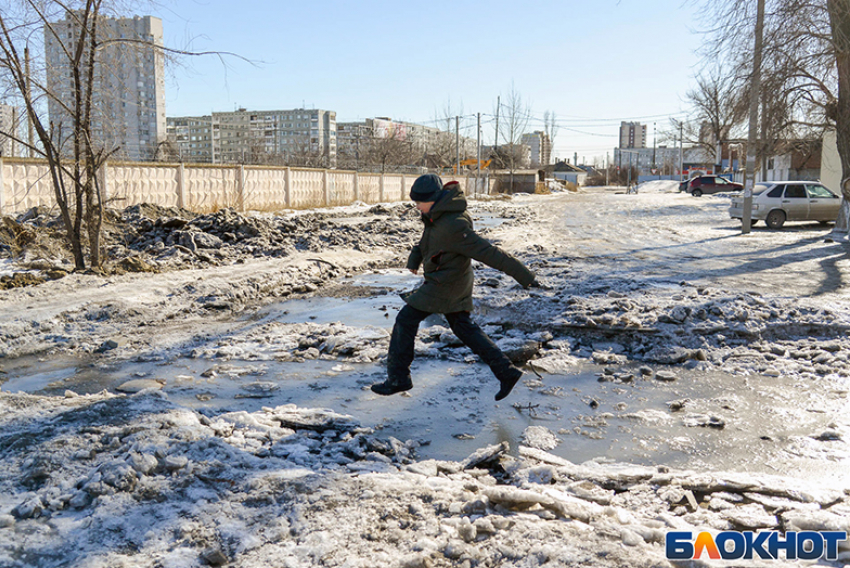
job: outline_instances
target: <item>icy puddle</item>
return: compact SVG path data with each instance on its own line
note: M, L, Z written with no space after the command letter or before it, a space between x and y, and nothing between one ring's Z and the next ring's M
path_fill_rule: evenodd
M642 375L637 366L576 365L567 374L527 374L507 400L494 403L497 382L485 365L455 360L469 353L450 349L445 355L452 359L418 358L413 367L414 388L410 392L385 398L371 393L369 385L384 379L384 368L378 364L313 359L300 362L227 360L181 357L163 361L121 361L104 364L100 355L85 361L60 357L5 360L2 390L61 395L68 389L83 394L124 386L162 388L171 400L210 415L243 409L249 412L285 404L331 409L354 416L361 424L381 429L381 435L420 441L419 458L460 460L481 447L508 440L514 453L519 444L536 446L577 463L592 459L699 469L731 470L825 477L847 476L845 444L835 441L849 436L847 385L831 384L826 379L803 382L782 377L734 376L723 373L654 368L652 375ZM363 297L316 297L268 306L242 322L245 328L275 322L343 322L348 326L368 326L389 330L402 303L396 292L415 286L419 278L399 271L383 271L340 283L367 291ZM439 317L423 325L440 323Z

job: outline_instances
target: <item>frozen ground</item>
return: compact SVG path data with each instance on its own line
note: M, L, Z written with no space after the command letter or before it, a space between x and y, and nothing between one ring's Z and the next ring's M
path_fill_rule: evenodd
M847 245L824 241L830 229L802 223L777 233L758 226L746 237L726 213L724 196L696 198L675 192L675 184L655 182L628 196L618 188L473 203L480 232L526 262L548 286L527 292L489 268L476 266L476 318L528 372L508 400L494 405L495 380L436 318L422 325L412 391L389 399L373 395L367 385L381 379L389 329L401 302L396 293L418 281L400 268L420 225L408 206L354 207L273 217L245 217L226 212L192 219L182 212L137 208L115 223L114 256L134 259L122 265L142 272L56 276L63 263L37 228L50 225L43 218L25 229L40 249L10 246L0 276L28 273L47 282L0 291L0 471L0 566L575 566L664 566L665 532L736 529L847 530L850 526L848 457ZM843 545L838 567L849 561L850 545Z

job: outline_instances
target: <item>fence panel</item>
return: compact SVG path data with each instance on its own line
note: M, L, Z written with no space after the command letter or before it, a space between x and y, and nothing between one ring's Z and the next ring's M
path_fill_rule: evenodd
M358 182L359 196L359 200L365 203L370 204L378 203L380 200L380 183L381 175L359 174Z
M292 186L290 190L291 208L298 209L304 209L324 206L323 175L322 170L291 169L291 180Z
M106 172L107 194L108 204L114 207L123 208L133 205L145 203L168 207L175 207L179 205L177 180L178 174L178 167L172 167L131 165L108 165Z
M347 205L353 203L355 195L354 188L354 172L338 172L328 171L328 185L329 205L336 206Z
M213 212L224 208L239 207L238 184L239 168L221 167L184 167L184 178L185 208L200 213Z
M259 210L274 211L287 208L286 199L286 174L284 169L274 169L268 168L256 169L245 167L244 172L243 202L245 210Z
M387 174L384 177L384 200L390 202L401 201L402 186L401 188L401 175Z
M2 214L7 215L20 213L34 207L51 207L55 202L55 196L51 176L46 162L41 163L8 161L4 159L2 163L2 178L3 182L0 191L4 192L2 201L3 207ZM69 186L70 192L74 191Z

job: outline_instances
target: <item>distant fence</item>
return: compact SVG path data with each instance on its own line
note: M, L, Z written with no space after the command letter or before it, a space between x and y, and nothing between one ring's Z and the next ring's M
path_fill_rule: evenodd
M185 208L202 214L224 208L271 211L347 205L359 201L369 204L407 200L415 175L362 173L352 171L236 165L206 165L121 162L107 164L100 172L103 196L108 206L120 208L143 203ZM0 158L0 216L19 213L34 207L54 205L56 201L47 161L21 158ZM491 193L495 182L489 177L480 179L476 187L475 175L463 176L442 175L443 182L457 180L468 195Z

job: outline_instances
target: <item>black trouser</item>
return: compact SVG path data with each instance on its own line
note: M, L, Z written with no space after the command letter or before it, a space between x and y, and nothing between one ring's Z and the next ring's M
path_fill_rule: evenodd
M388 376L390 381L404 382L409 380L411 364L413 360L415 339L420 323L431 314L406 305L399 312L393 328L387 360ZM462 311L444 314L454 334L484 362L489 366L498 379L502 379L511 367L511 362L484 332L480 327L471 320L469 312Z

